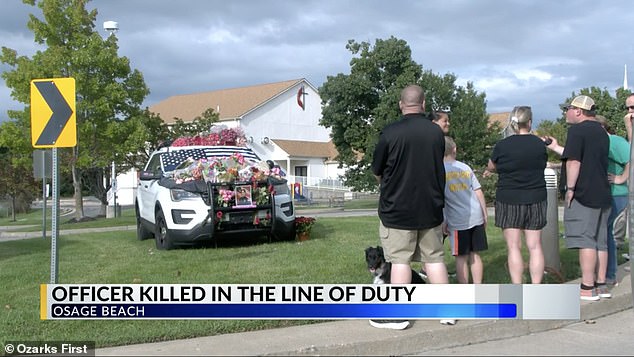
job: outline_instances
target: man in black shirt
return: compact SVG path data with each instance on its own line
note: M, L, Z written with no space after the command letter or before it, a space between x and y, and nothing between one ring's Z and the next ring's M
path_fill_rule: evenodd
M444 263L443 237L441 227L443 220L445 173L443 161L444 155L444 135L441 129L424 115L425 98L423 90L419 85L410 85L402 90L399 105L402 115L402 119L385 127L381 133L373 155L372 170L380 184L379 213L380 222L379 233L387 261L392 262L391 284L411 284L411 261L422 261L430 282L442 284L448 283L447 269Z
M583 94L574 98L570 104L561 104L566 114L566 120L569 125L565 147L560 146L555 140L546 147L560 154L564 163L561 170L565 169L565 182L566 186L564 210L564 220L567 248L578 249L581 274L581 299L592 301L612 297L605 285L607 264L607 222L611 209L611 193L607 175L609 144L608 134L596 120L596 107L593 99Z

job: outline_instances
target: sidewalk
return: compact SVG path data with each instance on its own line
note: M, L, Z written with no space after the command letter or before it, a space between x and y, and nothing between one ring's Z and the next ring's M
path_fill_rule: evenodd
M560 328L578 323L579 321L557 320L461 320L454 326L446 326L439 324L437 320L420 320L412 321L411 328L400 331L371 328L367 320L344 320L284 328L153 343L97 349L96 356L126 355L130 356L139 355L382 355L433 354L448 348L517 337ZM612 298L594 302L581 301L581 319L591 323L597 318L632 309L631 280L630 273L623 270L628 263L619 267L619 285L614 288ZM570 354L586 355L584 348L585 341L583 335L579 335L579 341L566 340L567 344L573 345ZM528 343L523 351L527 354L531 354L532 348ZM625 318L633 318L628 314L620 314ZM569 283L579 283L578 280Z
M137 226L116 226L112 227L90 228L65 229L59 231L59 235L79 234L83 233L104 232L114 231L131 230L135 230ZM39 232L16 232L10 231L4 227L0 227L0 242L33 238L42 238L41 226ZM50 226L46 233L47 238L51 237ZM20 229L24 227L18 227L15 229ZM16 227L15 225L10 227Z

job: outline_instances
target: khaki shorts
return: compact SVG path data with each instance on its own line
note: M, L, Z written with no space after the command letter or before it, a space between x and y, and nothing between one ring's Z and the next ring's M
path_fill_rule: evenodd
M427 263L444 263L444 249L441 225L433 228L420 230L403 230L385 227L380 221L379 229L379 233L381 244L384 250L384 254L387 261L397 264L408 264L413 261Z

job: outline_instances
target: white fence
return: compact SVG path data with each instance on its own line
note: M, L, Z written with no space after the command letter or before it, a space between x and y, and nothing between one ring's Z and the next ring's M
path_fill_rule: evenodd
M339 179L327 178L298 176L289 175L285 177L290 185L299 182L305 187L312 187L318 189L330 189L334 190L351 191L348 187L344 186L343 181Z

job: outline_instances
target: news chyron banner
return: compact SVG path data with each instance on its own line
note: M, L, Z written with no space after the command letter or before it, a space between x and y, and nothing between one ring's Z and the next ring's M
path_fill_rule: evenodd
M41 284L41 320L118 319L370 319L539 319L580 320L579 284L508 285L486 284L477 285L459 284L381 285L311 285L307 284L257 285L227 284L223 285L207 284L139 284L121 285L99 284Z

